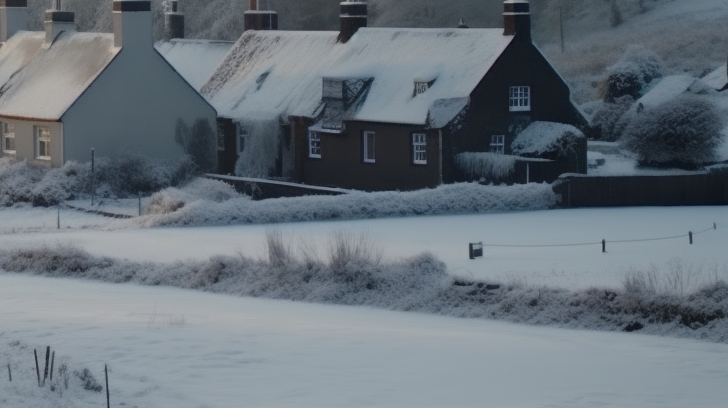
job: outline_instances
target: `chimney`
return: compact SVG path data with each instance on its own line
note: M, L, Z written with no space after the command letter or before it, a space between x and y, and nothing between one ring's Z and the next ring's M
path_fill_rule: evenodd
M0 0L0 43L4 43L17 32L20 31L28 30L28 17L27 0Z
M249 0L249 10L244 13L244 31L253 30L278 30L278 13L270 10L259 10L258 0Z
M178 38L184 38L184 14L178 11L178 0L171 0L169 9L165 13L165 31L164 35L166 40Z
M112 15L113 19L114 41L114 47L123 47L127 49L137 49L147 47L152 50L152 23L151 0L114 0Z
M45 44L51 44L59 34L65 31L76 31L75 16L73 12L65 11L62 10L62 0L53 0L53 9L46 10L44 23L45 31Z
M338 39L339 42L343 43L347 43L360 28L367 27L368 13L366 0L348 0L340 3L341 10L340 15L340 33Z
M506 0L504 3L504 35L509 36L516 36L517 39L531 43L531 32L530 9L528 0Z

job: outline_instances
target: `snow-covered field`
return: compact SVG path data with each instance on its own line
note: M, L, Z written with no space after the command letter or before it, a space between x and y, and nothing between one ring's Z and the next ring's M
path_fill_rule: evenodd
M610 407L671 408L724 406L728 396L728 345L631 334L577 331L521 326L482 320L458 319L335 306L326 306L230 297L164 288L101 284L69 280L0 274L0 364L11 363L14 382L7 382L4 366L0 378L0 407L9 408L105 407L105 394L83 390L74 375L63 395L37 386L32 351L50 345L56 353L56 368L63 361L72 372L88 368L96 379L103 384L105 363L109 368L111 407L227 408L233 406L274 407Z
M394 260L428 251L447 264L449 273L461 277L500 282L515 280L522 283L580 290L591 286L620 287L625 273L654 266L663 267L674 258L707 273L716 272L728 280L728 206L710 207L664 207L557 210L470 215L391 218L367 220L201 227L101 230L94 227L119 223L102 217L65 210L61 211L62 229L57 231L57 213L56 209L22 208L0 211L0 248L73 243L95 255L142 261L169 262L188 259L203 260L215 255L234 255L239 253L252 258L266 258L266 233L277 229L294 248L303 243L314 243L320 251L325 251L332 233L341 232L365 235L381 248L385 259ZM468 258L468 243L484 242L485 257L474 260ZM694 244L690 246L687 234L694 232ZM602 239L606 240L607 252L602 254ZM18 232L27 228L33 232Z
M517 325L480 319L463 319L351 307L232 297L168 288L105 284L0 273L0 368L10 364L14 382L0 375L0 407L96 407L104 405L105 395L84 390L73 373L65 393L37 387L33 351L49 345L57 352L57 364L66 364L70 373L88 368L101 385L104 365L109 365L112 406L143 407L315 406L592 407L722 407L728 399L728 348L727 344L625 333L593 332ZM140 261L202 260L218 254L264 258L266 233L275 229L294 246L304 241L323 250L334 231L365 234L383 249L385 259L394 260L428 251L446 263L449 274L490 281L512 280L532 285L575 289L593 286L620 288L626 272L655 265L661 268L674 259L702 270L703 277L728 278L728 207L585 209L265 225L107 230L120 222L62 209L62 230L56 230L58 210L21 207L0 210L1 249L71 242L93 254ZM483 259L468 260L467 243L483 241L486 246ZM688 244L687 231L696 232L693 245ZM607 239L607 253L601 253L601 239Z

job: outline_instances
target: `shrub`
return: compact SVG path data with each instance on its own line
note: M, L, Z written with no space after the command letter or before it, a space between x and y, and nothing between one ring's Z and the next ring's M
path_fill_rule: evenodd
M32 166L28 165L27 161L16 162L7 158L0 158L0 205L6 206L10 206L20 202L31 202L33 197L33 186L43 178L43 170Z
M622 140L623 147L635 153L640 164L663 167L675 167L691 169L710 162L715 159L717 148L722 144L724 137L721 132L723 124L717 109L712 103L693 95L683 95L652 109L646 110L634 118L626 128Z
M663 63L660 57L652 51L643 46L635 45L630 45L618 62L607 68L607 78L604 83L602 91L604 100L608 102L615 102L616 99L627 95L636 98L642 95L645 86L655 79L662 77L662 67Z
M615 98L613 102L602 102L595 112L592 121L592 123L598 130L600 140L609 141L617 141L621 135L617 125L624 114L627 112L634 102L634 98L628 94L620 97Z
M458 170L464 174L469 180L478 180L482 179L489 180L500 180L508 177L513 174L516 162L516 157L514 156L485 152L466 152L455 155L455 163Z

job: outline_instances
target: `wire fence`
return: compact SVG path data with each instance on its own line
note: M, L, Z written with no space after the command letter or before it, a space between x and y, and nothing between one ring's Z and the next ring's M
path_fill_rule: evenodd
M603 239L599 241L568 243L544 244L496 244L482 243L482 247L497 248L542 248L565 247L575 247L594 246L601 245L603 252L606 252L606 243L633 243L682 239L688 238L690 243L692 245L694 236L717 230L719 224L714 222L711 227L696 232L690 231L684 234L675 235L660 237L655 237L635 239L627 239L609 240Z

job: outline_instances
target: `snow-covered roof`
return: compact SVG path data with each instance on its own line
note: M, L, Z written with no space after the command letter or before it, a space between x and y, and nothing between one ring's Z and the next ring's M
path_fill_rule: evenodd
M166 41L159 41L154 45L157 50L195 89L199 90L205 83L220 64L235 43L228 41L199 40L193 39L173 39Z
M696 78L686 75L673 75L665 77L644 95L636 101L636 105L642 104L643 108L653 108L671 100L680 95L688 91L697 80Z
M59 35L52 45L45 44L45 32L19 32L10 38L0 49L0 115L5 116L54 121L59 119L116 56L120 49L115 47L113 34L66 32Z
M717 90L722 89L728 84L728 66L725 64L705 76L701 79L704 83L712 88Z
M347 112L344 119L380 122L444 126L465 106L471 93L512 40L513 36L504 36L502 29L422 29L400 28L362 28L345 44L337 43L338 32L249 31L243 34L209 82L202 88L202 92L223 117L237 119L261 116L314 116L322 102L322 78L372 78L373 82L355 110ZM427 91L415 96L415 80L432 83Z

